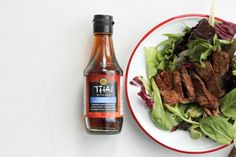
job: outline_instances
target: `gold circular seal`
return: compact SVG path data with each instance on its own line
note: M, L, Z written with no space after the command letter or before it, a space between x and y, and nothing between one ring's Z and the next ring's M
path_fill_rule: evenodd
M101 80L100 78L100 84L102 85L106 85L107 83L107 79L106 78L102 78Z

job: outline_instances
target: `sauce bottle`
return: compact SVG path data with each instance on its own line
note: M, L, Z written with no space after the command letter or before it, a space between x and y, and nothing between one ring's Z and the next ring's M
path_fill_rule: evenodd
M113 28L113 17L108 15L95 15L93 21L93 29L94 35L92 53L90 60L87 66L84 71L85 80L84 95L84 115L86 128L89 133L96 134L115 134L120 132L122 127L123 120L122 95L121 96L122 88L121 90L123 72L117 61L115 56L112 38Z

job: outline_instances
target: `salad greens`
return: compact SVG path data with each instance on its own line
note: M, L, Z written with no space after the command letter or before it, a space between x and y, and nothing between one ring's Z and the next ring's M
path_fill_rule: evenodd
M147 79L141 76L135 77L131 83L132 84L141 87L141 91L138 94L150 109L150 116L155 126L162 130L173 131L179 129L188 130L192 139L198 139L206 137L206 136L221 144L230 144L235 140L236 136L236 85L230 92L230 90L222 97L220 99L219 111L217 116L209 115L204 107L199 105L197 102L190 102L186 104L181 103L171 104L165 103L162 99L161 91L155 79L155 76L163 71L173 71L186 64L186 63L197 63L203 67L205 66L204 61L210 61L210 58L213 53L221 51L225 51L229 54L230 60L230 67L229 72L231 77L236 74L236 60L233 53L236 51L236 39L233 39L233 36L236 32L236 25L226 22L221 23L214 21L214 17L210 19L211 27L206 20L200 21L198 25L192 28L186 26L180 34L164 34L167 39L161 42L156 46L144 48L146 63L147 75Z
M181 108L180 106L179 108L179 104L177 104L174 106L173 107L167 104L166 103L166 108L171 112L180 118L184 121L191 124L196 124L196 125L200 123L197 122L192 120L190 116L188 119L184 113L183 115L183 110ZM181 113L181 109L182 111Z
M235 139L236 135L236 128L231 125L225 118L218 116L216 117L207 117L201 120L200 123L200 127L203 132L212 139L217 142L223 144L229 144Z
M158 62L158 58L157 54L158 55L157 51L155 47L151 47L143 49L145 50L145 56L146 60L147 72L148 79L152 78L157 72Z
M191 104L191 106L187 109L186 113L189 117L194 118L201 118L199 117L203 116L204 111L203 110L203 109L195 104Z
M231 59L234 57L234 54L236 50L236 39L233 39L231 42L232 44L228 50L229 55Z
M189 57L191 61L199 61L199 62L203 67L204 65L203 61L207 59L209 55L210 56L215 50L216 52L217 46L217 45L214 46L209 43L209 41L202 39L198 39L194 40L188 43L188 49L186 51L186 56L188 56ZM200 52L202 53L199 53Z
M233 118L231 117L236 118L236 88L234 89L225 95L221 100L221 106L220 104L221 111L226 117Z
M194 139L200 139L204 137L205 135L203 132L202 130L201 132L200 125L193 125L189 128L190 136Z
M186 33L182 33L180 34L164 34L168 39L164 41L157 45L157 47L146 47L144 48L146 61L147 70L147 74L148 78L149 79L155 75L156 73L161 71L167 68L174 70L176 67L176 62L177 56L178 55L174 54L174 49L176 45L177 42L180 42L185 34ZM186 29L187 30L188 26Z
M232 73L235 77L236 75L236 57L233 57L232 62Z

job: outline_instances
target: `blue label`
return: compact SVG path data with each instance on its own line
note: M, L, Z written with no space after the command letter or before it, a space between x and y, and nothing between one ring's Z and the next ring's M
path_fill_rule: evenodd
M117 103L117 98L115 97L90 97L90 102L93 103Z

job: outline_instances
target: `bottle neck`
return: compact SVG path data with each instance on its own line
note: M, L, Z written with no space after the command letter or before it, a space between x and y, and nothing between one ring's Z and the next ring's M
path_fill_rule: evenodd
M115 56L112 38L112 34L110 33L94 33L93 46L92 50L92 54L88 65L87 66L85 70L85 76L89 74L100 74L101 72L105 73L110 72L114 72L120 75L123 75L123 72L118 63Z
M107 64L113 61L114 57L114 51L112 38L112 34L105 33L107 34L99 33L94 33L93 46L92 53L92 57L98 62L100 62L100 67L102 64L102 67L106 67Z

